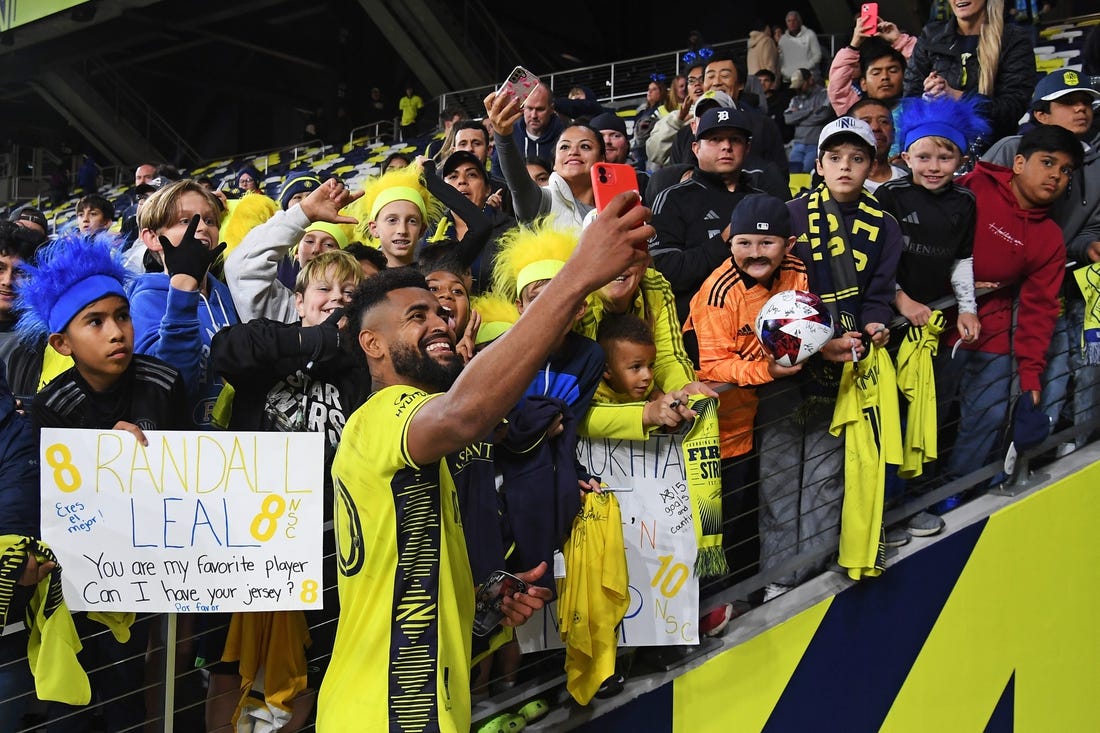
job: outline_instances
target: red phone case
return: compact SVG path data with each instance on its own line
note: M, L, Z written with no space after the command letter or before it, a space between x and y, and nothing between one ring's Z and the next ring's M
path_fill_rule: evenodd
M636 172L632 166L626 164L596 163L591 170L592 184L596 208L597 212L602 212L610 201L617 195L625 191L639 192Z
M865 3L861 5L860 26L863 33L870 36L877 35L878 13L878 3Z

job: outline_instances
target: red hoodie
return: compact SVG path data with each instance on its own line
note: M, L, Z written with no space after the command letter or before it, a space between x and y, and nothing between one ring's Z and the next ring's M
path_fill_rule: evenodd
M1048 208L1021 209L1009 184L1014 174L1010 169L980 161L973 172L962 177L958 182L973 191L978 201L973 254L975 282L998 282L1001 288L979 299L978 315L981 323L981 335L975 346L961 346L999 355L1014 352L1018 365L1021 391L1040 390L1040 374L1046 366L1046 354L1059 310L1059 292L1063 278L1066 253L1062 231L1048 216ZM1019 309L1015 334L1010 337L1013 300L1018 291Z

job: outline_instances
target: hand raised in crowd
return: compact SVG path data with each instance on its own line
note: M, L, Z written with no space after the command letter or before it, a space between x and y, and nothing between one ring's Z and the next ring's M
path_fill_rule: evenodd
M303 327L299 334L299 338L303 354L310 356L307 366L328 361L339 355L341 348L341 332L346 323L346 319L343 308L336 308L323 322L315 326Z
M485 205L493 208L499 210L501 209L503 201L503 189L498 189L489 195L486 200Z
M900 31L895 23L880 19L877 26L878 36L881 40L892 45L897 41L900 35Z
M563 271L568 271L563 278L566 282L573 282L585 288L586 293L594 292L633 266L649 261L648 242L655 234L654 228L648 224L651 214L650 210L642 205L637 192L629 191L615 196L606 207L582 233L578 244Z
M464 332L455 349L463 359L464 363L468 363L474 356L476 352L476 335L481 326L482 318L476 309L471 309L469 319Z
M484 104L488 118L494 131L501 136L511 135L515 124L523 116L522 107L518 99L511 95L499 95L495 92L491 92L484 100Z
M543 562L534 568L526 572L516 573L516 577L528 584L526 591L516 593L509 597L503 597L501 605L501 610L505 616L501 623L505 626L520 626L528 620L536 610L543 608L552 598L552 592L547 588L532 584L545 574L547 570L547 564Z
M866 352L859 332L851 331L829 341L821 348L820 352L826 360L837 362L853 361L853 356L862 359Z
M691 111L695 101L692 94L689 92L681 103L678 112L678 116L680 120L685 122L692 118Z
M224 242L213 248L208 243L195 237L201 215L195 214L191 219L185 232L179 243L174 245L166 236L160 234L159 239L162 248L165 267L171 279L171 286L179 290L196 291L204 280L211 265L226 247Z
M310 222L325 222L337 224L355 224L359 221L353 217L341 214L342 209L363 195L363 191L353 192L340 181L335 178L330 178L315 189L300 203L301 210L306 215Z

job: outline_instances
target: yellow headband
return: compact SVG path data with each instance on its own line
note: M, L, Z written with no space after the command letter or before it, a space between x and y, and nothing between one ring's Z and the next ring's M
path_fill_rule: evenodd
M522 297L525 287L534 282L552 279L565 265L564 261L553 259L545 259L532 262L524 267L517 273L516 284L516 292L518 297Z
M505 321L492 321L482 323L475 337L475 345L481 345L494 341L510 329L513 323Z
M339 225L326 222L312 222L305 230L305 232L318 231L328 234L335 239L340 249L344 249L348 246L349 242L347 234L343 228Z
M374 202L369 215L369 221L375 221L380 210L386 205L395 201L403 200L412 202L417 206L421 213L422 218L427 219L426 206L424 199L418 191L413 188L405 186L392 186L380 192Z

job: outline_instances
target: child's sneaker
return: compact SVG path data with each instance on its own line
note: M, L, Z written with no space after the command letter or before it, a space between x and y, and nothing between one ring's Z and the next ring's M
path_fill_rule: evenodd
M510 713L506 713L495 717L487 721L477 728L477 733L519 733L525 729L527 724L523 717L517 714Z
M704 636L711 637L719 636L727 627L729 622L734 616L733 603L725 603L714 609L702 617L699 622L700 633Z
M895 548L903 546L910 541L910 535L905 528L898 526L886 528L884 545L889 548Z
M788 592L794 588L792 586L776 583L768 583L764 589L764 597L763 602L766 603Z
M539 698L532 700L520 707L517 713L529 724L538 720L548 714L550 710L548 702L544 699Z
M942 532L945 527L945 521L941 518L926 511L922 511L910 518L907 523L906 529L909 534L919 537L933 536Z

